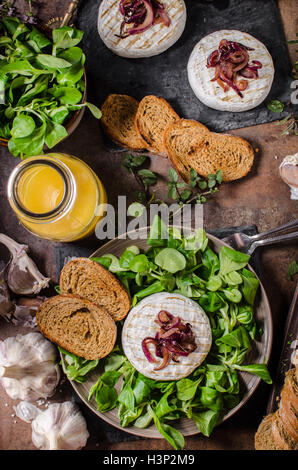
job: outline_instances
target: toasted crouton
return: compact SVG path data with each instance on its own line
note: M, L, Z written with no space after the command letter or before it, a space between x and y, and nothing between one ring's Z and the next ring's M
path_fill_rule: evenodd
M144 143L139 137L136 131L134 123L136 111L137 111L139 103L136 99L127 95L115 94L110 94L106 99L102 106L101 110L102 112L101 125L104 132L113 142L122 147L132 150L141 150L145 149Z

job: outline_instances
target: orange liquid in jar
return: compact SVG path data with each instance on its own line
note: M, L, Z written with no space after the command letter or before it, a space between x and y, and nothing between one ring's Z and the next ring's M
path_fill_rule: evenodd
M78 158L64 154L51 153L44 156L27 158L24 163L37 160L35 164L22 172L17 185L17 197L21 206L27 211L37 214L33 219L14 207L19 219L26 228L40 237L57 241L74 241L85 237L94 232L97 222L104 216L107 199L105 190L101 182L91 168ZM63 201L65 194L65 182L61 174L53 167L37 162L41 160L46 162L47 158L54 163L65 165L72 177L74 183L74 191L67 207L63 208L59 212L59 206ZM51 211L55 212L51 216L42 217Z

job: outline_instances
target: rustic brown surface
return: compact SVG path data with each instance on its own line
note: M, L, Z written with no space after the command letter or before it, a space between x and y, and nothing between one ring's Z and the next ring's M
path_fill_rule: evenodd
M289 189L279 177L278 167L284 156L297 152L297 137L281 136L281 128L272 123L233 131L233 134L246 138L255 148L259 149L253 170L249 176L239 182L225 185L204 207L204 217L205 227L210 229L247 224L255 224L262 231L298 217L297 202L290 200ZM82 121L76 131L70 138L55 149L78 156L90 164L102 180L107 190L110 203L116 204L118 195L127 195L131 202L133 189L137 189L133 179L121 168L120 155L108 153L104 148L98 122L86 112ZM270 363L270 369L273 374L278 360L283 340L283 329L289 307L295 288L295 282L288 281L286 275L289 264L297 255L297 247L294 243L286 246L270 247L262 250L262 280L271 304L274 323L274 336L273 351ZM254 434L265 412L270 387L262 382L252 399L231 419L217 427L210 438L199 435L186 439L186 449L226 449L253 449ZM20 226L6 200L6 181L12 169L18 161L13 158L6 149L0 148L1 181L0 186L0 231L30 246L32 255L41 270L56 282L57 278L54 257L54 244L39 239L31 235ZM10 399L0 387L0 449L33 449L30 426L14 417L13 405L17 403ZM81 408L86 417L90 434L86 449L170 449L170 445L164 440L146 440L109 444L98 442L96 434L99 425L98 418L94 416L82 404ZM295 0L279 0L287 39L292 39L298 28L294 22L296 5ZM63 13L67 1L53 2L42 1L39 11L44 20ZM170 164L166 159L152 157L150 169L166 176ZM63 380L51 401L61 401L71 397L71 386ZM18 332L29 332L8 325L0 319L0 339L14 335ZM92 236L83 243L95 249L101 244ZM166 195L165 184L159 183L158 191L160 195ZM1 249L0 255L7 256L5 250Z

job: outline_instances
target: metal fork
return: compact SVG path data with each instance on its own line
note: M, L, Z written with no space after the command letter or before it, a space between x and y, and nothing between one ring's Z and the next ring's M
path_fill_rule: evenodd
M285 234L270 238L266 238L253 242L247 250L246 252L248 255L252 255L256 248L267 245L277 244L283 242L298 240L298 231L287 234Z
M256 248L260 246L268 245L278 243L285 241L290 241L294 240L298 238L298 232L289 233L285 235L283 232L298 228L298 218L292 221L262 233L250 236L240 232L229 236L222 240L236 250L244 252L251 255ZM271 235L278 235L275 237L268 237Z

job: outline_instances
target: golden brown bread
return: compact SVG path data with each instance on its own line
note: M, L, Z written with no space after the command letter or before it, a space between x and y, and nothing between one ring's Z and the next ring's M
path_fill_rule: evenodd
M222 170L223 181L227 182L236 180L245 176L250 170L254 161L254 151L250 144L245 140L239 137L225 134L221 134L209 132L196 135L190 144L187 154L184 156L183 163L187 169L194 168L200 176L206 177L210 174L215 174L218 170Z
M143 150L145 147L142 140L139 137L134 124L136 112L138 108L139 102L131 96L118 94L110 94L106 99L101 108L102 113L101 124L103 130L108 137L119 146L133 150Z
M112 350L116 341L117 331L115 322L105 310L94 303L74 295L59 295L50 298L44 302L39 308L36 314L37 323L42 334L50 340L68 351L78 356L91 360L102 358L109 354Z
M105 309L115 321L119 321L125 317L129 311L131 305L129 294L115 276L98 263L87 258L75 258L66 264L62 270L60 276L60 290L62 294L75 294L94 302Z
M162 155L166 155L166 150L164 144L164 133L167 127L172 123L179 120L179 116L165 99L152 95L148 95L141 100L138 107L135 118L135 126L139 136L148 150L152 152L156 152Z
M260 424L257 431L255 435L255 450L279 450L273 436L272 429L272 423L275 417L274 413L271 413L264 418Z
M279 410L275 411L275 416L272 422L272 433L276 443L279 449L284 450L298 450L298 442L291 437L286 430L282 421Z
M282 388L280 400L278 408L275 412L268 415L261 422L255 435L255 450L298 450L298 417L297 400L298 396L297 379L296 375L297 371L297 366L296 368L292 368L286 373L285 382Z
M185 162L190 144L197 135L203 132L209 132L207 127L197 121L189 119L181 119L169 125L166 129L164 135L164 144L167 154L176 170L186 182L189 176L189 166L187 162Z

